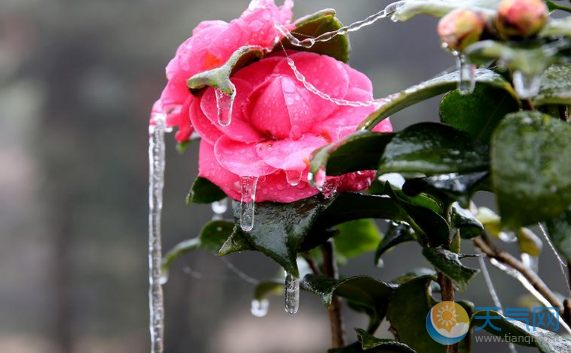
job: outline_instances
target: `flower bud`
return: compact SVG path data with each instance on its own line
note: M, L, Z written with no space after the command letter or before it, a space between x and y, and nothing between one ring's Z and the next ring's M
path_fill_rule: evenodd
M545 3L541 0L505 0L500 3L498 10L498 15L494 22L497 32L499 36L508 39L514 39L530 37L538 33L544 26L548 19L548 9Z
M481 13L467 9L457 9L450 12L439 21L438 28L438 33L442 41L447 48L460 52L461 52L469 45L478 41L481 37L486 25L486 17Z

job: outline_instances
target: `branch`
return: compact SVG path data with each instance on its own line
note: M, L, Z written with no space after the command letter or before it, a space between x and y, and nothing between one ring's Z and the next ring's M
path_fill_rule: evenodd
M341 312L341 299L337 296L333 296L331 304L328 309L330 324L332 344L332 348L340 348L345 346L344 328L342 315ZM334 246L332 240L329 240L323 244L321 248L323 257L323 262L324 274L335 279L339 278Z

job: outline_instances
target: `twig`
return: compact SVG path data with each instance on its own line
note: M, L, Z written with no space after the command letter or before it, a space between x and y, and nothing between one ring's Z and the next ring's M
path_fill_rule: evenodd
M331 303L328 309L330 324L332 344L332 348L340 348L345 346L344 328L341 310L341 300L338 296L333 296ZM335 251L333 242L329 240L321 246L323 261L324 274L335 279L339 279L337 263L335 257Z
M312 271L315 275L320 275L321 273L317 264L313 258L310 254L306 252L302 255L304 259L310 267Z

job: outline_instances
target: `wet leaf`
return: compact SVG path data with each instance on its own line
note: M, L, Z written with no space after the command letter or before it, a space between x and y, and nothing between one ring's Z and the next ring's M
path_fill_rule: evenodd
M386 233L378 247L375 254L375 263L378 263L380 258L385 252L398 245L402 243L413 241L417 240L413 229L407 224L402 222L400 223L392 223Z
M391 294L395 292L398 286L394 284L382 282L367 276L358 276L345 279L339 280L324 276L306 275L300 284L303 289L311 292L317 294L326 306L330 305L334 295L341 297L347 300L353 308L357 308L369 315L370 321L368 331L373 332L379 326L386 314L388 299Z
M571 17L565 17L563 18L556 18L558 19L551 18L545 25L538 35L541 37L554 37L565 36L571 38Z
M370 334L366 331L362 329L356 329L358 336L362 346L363 350L368 351L375 348L380 348L387 352L417 353L405 344L394 340L386 339L381 339L377 338Z
M499 122L506 114L518 111L520 105L519 100L513 91L487 85L476 85L474 92L469 95L462 95L456 91L448 93L442 100L440 106L440 119L442 123L449 125L459 130L467 132L474 138L478 139L485 143L489 143L493 131Z
M549 236L553 244L558 251L567 261L571 262L571 211L567 211L559 216L547 221L546 224Z
M244 234L237 224L235 224L233 231L229 238L224 243L220 249L218 253L219 256L223 256L228 255L232 253L238 253L244 251L256 250L256 248L245 238Z
M478 10L493 14L492 10L496 10L501 0L470 0L456 1L434 0L408 0L403 3L394 14L393 19L399 21L407 21L418 15L428 15L436 17L444 17L447 13L459 8L478 8Z
M484 171L488 170L488 147L479 141L475 140L466 133L443 124L426 122L413 125L398 133L387 145L383 154L378 172L380 175L391 172L404 173L422 173L428 175L451 173L466 173Z
M234 90L233 85L230 80L233 73L264 56L264 48L257 46L244 46L235 51L225 64L217 68L207 71L201 72L193 76L187 81L187 85L194 94L206 87L212 87L217 88L228 94L232 94Z
M459 254L457 254L442 248L424 248L422 252L425 257L437 270L441 272L452 281L453 284L462 292L464 292L470 280L479 273L479 270L467 267L462 264L459 259Z
M459 81L459 73L456 71L426 81L385 98L386 102L363 122L358 129L364 129L371 130L379 123L386 118L408 107L417 103L439 95L456 89ZM477 84L494 86L509 91L511 95L515 95L511 84L505 80L502 76L488 69L477 69L475 76Z
M198 176L194 182L186 200L187 205L190 205L192 203L205 204L209 204L214 202L219 201L227 197L227 195L216 185L211 182L207 179Z
M571 175L571 155L565 152L571 137L571 126L559 120L537 112L522 112L508 115L500 124L493 136L491 156L492 166L492 179L503 224L509 228L514 230L520 227L556 217L565 211L571 203L571 179L563 176Z
M461 207L456 203L452 205L451 219L451 223L452 227L457 228L460 232L461 237L465 239L471 239L475 237L480 236L484 231L484 227L480 221L468 210Z
M554 104L571 105L571 65L551 65L541 76L540 87L539 94L533 98L533 105L538 106L549 104Z
M341 175L352 172L368 170L377 170L380 159L386 145L391 139L394 134L365 131L359 131L340 140L319 149L313 152L310 171L316 176L320 170L325 170L326 174L330 176L334 176Z
M428 276L436 278L437 273L434 269L422 268L415 268L399 276L390 282L399 284L403 284L408 282L419 277L426 277ZM437 282L431 282L431 284L438 286Z
M505 320L503 315L495 311L478 311L471 317L471 327L481 327L489 333L496 336L503 337L509 336L512 343L529 347L537 347L541 353L558 353L571 351L571 341L566 339L554 332L538 328L534 328L528 331L525 323L512 320ZM480 318L485 316L500 317L500 319L489 319L493 325L501 329L501 332L486 324L486 318ZM530 344L525 343L530 336Z
M302 40L308 38L315 38L322 34L340 29L343 25L336 17L336 12L332 9L325 9L311 15L301 18L295 22L295 27L291 32L297 39ZM348 62L350 54L349 36L345 35L338 35L329 41L316 43L310 48L306 48L295 46L286 38L282 39L281 44L276 45L274 51L279 52L283 51L283 47L299 51L307 51L330 56L342 62Z
M215 221L211 221L204 226L196 238L189 239L178 244L165 255L162 266L162 271L167 270L170 265L178 258L184 254L197 249L202 249L212 253L217 254L219 250L233 232L234 223L230 221L220 220Z
M350 259L358 256L366 252L374 252L382 238L382 235L373 219L361 219L341 224L334 228L339 232L334 238L336 256L339 263L344 264Z

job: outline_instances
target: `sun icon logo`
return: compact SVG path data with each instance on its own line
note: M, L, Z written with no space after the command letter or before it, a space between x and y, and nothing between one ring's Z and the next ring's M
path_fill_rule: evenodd
M426 324L428 332L434 340L444 345L452 345L464 338L469 329L469 318L467 313L463 307L453 302L446 301L436 304L427 315Z

